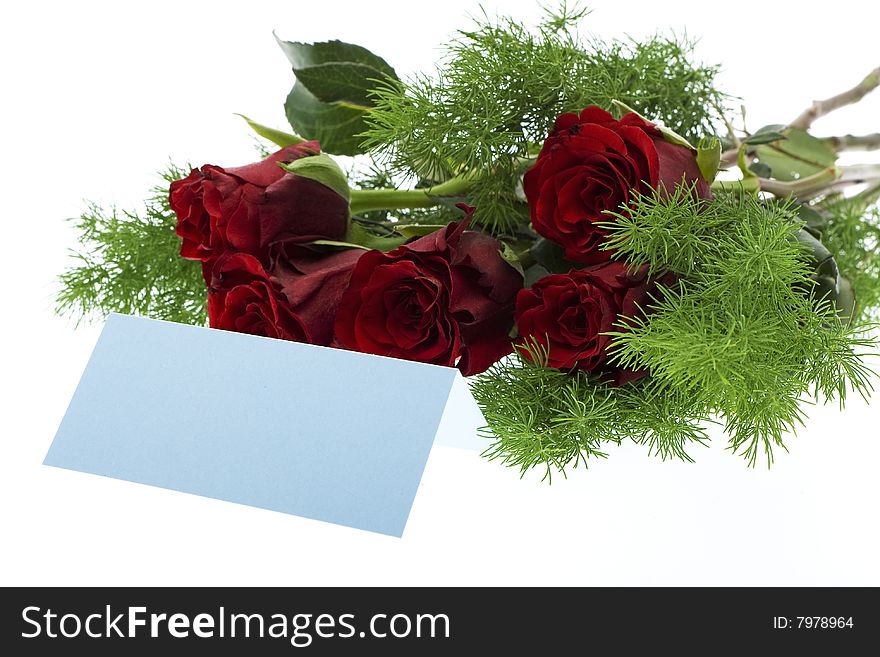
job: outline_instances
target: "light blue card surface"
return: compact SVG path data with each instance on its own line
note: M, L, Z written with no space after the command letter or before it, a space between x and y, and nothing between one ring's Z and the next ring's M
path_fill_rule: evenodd
M398 536L402 534L457 371L448 368L123 315L111 315L106 324L44 463L53 466L112 477Z

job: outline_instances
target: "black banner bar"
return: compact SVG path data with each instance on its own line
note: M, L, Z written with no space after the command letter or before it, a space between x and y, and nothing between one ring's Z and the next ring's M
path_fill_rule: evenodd
M452 588L179 588L38 588L2 590L0 646L7 655L66 655L75 650L92 656L119 655L143 649L164 656L204 654L312 655L380 654L385 655L447 655L456 650L486 648L515 655L607 646L624 651L672 650L674 654L713 654L741 649L768 655L770 650L827 649L843 655L859 646L877 646L880 635L880 606L875 588L726 589L718 588L577 589L517 588L472 589Z

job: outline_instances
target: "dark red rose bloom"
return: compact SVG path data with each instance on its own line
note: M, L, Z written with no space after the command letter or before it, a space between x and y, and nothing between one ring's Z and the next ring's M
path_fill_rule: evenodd
M178 218L177 233L182 239L181 256L194 260L209 261L227 250L240 251L256 255L265 262L265 254L270 247L290 241L303 242L318 239L342 240L347 230L349 208L347 200L319 182L284 171L279 165L319 153L319 143L311 141L282 149L262 161L241 167L225 169L214 165L205 165L192 171L186 178L173 182L170 187L170 203Z
M208 304L209 323L211 327L295 341L329 346L333 341L333 329L340 298L347 287L354 265L365 252L358 248L330 254L317 254L303 250L299 256L290 260L283 270L268 274L256 258L244 253L228 253L219 257L211 269Z
M303 342L309 342L309 333L303 321L294 312L277 284L272 282L260 263L255 257L242 253L226 253L217 258L210 272L208 296L208 317L210 327L257 335Z
M608 365L608 348L611 338L603 333L622 330L627 320L641 316L647 310L656 289L656 282L647 278L647 265L632 273L624 263L613 261L563 274L549 275L539 280L530 288L520 290L516 302L516 322L521 344L526 344L534 339L538 344L549 348L548 366L569 370L575 368L608 375L613 383L620 385L644 376L646 372L635 372ZM671 285L675 277L668 276L661 280L665 285Z
M330 254L309 252L303 248L298 255L291 257L273 271L273 279L281 286L281 290L291 307L307 328L310 343L329 346L334 342L334 326L341 297L347 288L355 265L367 251L360 249L352 249Z
M556 120L554 129L545 142L537 160L524 176L524 190L529 204L532 223L538 233L563 247L568 260L592 265L610 259L610 252L598 250L607 233L595 223L610 220L604 211L620 211L622 205L629 203L634 191L646 193L653 189L672 191L684 180L695 187L696 194L703 198L710 197L709 186L703 178L696 162L696 154L689 148L667 142L657 128L632 112L617 120L601 108L590 106L579 113L565 113Z
M513 326L513 312L516 295L522 288L523 279L519 272L500 256L501 245L496 239L479 232L465 231L462 235L451 264L454 290L452 311L457 318L464 346L458 366L464 375L468 376L482 372L512 351L510 332Z
M501 257L501 246L495 239L482 234L463 232L468 220L456 223L386 253L372 251L365 253L356 264L349 287L342 297L335 325L339 345L357 351L448 366L457 365L464 375L478 374L512 350L509 331L513 323L513 306L516 293L522 286L522 276Z

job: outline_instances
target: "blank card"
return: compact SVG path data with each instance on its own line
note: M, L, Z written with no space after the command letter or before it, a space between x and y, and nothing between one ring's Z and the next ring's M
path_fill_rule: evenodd
M44 462L50 465L234 502L396 536L401 536L452 386L458 376L456 369L168 322L112 314L104 328Z

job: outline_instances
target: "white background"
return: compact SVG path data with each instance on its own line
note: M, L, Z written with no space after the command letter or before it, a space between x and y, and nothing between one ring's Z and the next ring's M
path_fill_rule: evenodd
M273 29L289 40L313 41L336 38L361 44L382 55L403 74L432 66L439 45L477 9L476 2L254 2L233 2L47 3L9 3L0 26L0 240L0 584L212 584L217 585L432 584L548 584L879 585L878 530L880 404L811 409L809 423L771 469L751 469L725 451L723 440L697 452L698 464L661 463L633 445L612 451L610 459L547 485L460 449L438 447L432 454L403 539L396 539L183 494L41 466L100 329L52 316L55 280L76 237L63 219L80 213L85 199L136 208L166 161L236 165L255 160L253 141L235 112L284 128L283 103L293 78L271 35ZM880 10L865 2L837 2L824 6L799 2L597 2L583 28L607 37L645 34L668 26L700 37L699 58L723 64L722 87L746 99L750 128L793 119L809 101L847 88L880 62L877 33ZM880 93L815 125L819 134L880 131ZM500 7L528 23L539 14L533 2L483 2L491 14Z

